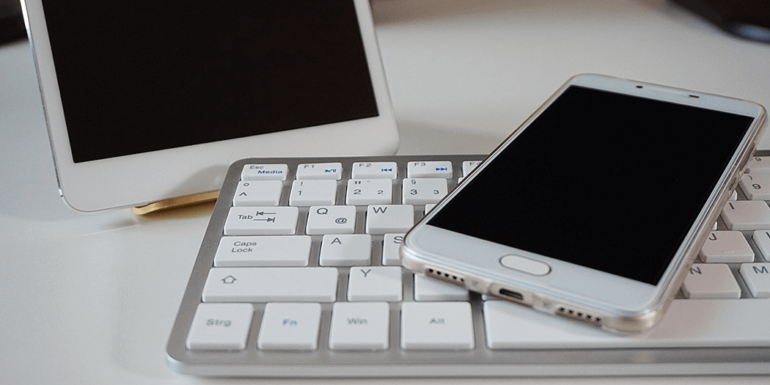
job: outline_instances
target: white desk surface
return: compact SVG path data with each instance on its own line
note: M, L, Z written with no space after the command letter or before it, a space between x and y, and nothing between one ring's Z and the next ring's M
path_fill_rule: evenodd
M135 217L126 209L89 214L74 213L60 200L32 60L25 42L0 46L0 294L0 384L129 384L230 383L184 376L171 371L165 364L165 345L212 206L141 218ZM400 154L481 153L489 151L572 75L585 72L599 73L748 99L770 107L770 45L745 41L726 35L709 24L662 0L508 1L484 0L374 0L372 6L401 140ZM474 383L658 383L661 378L545 379L470 380ZM679 378L663 383L769 383L770 377ZM406 380L402 383L465 383L469 380ZM231 383L273 383L280 381L236 380ZM761 148L770 148L770 135L766 135ZM392 381L358 379L349 383Z

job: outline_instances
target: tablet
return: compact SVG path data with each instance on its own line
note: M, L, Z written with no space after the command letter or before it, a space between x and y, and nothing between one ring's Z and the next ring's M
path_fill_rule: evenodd
M232 0L221 4L196 0L175 1L25 0L23 6L34 57L62 196L71 207L85 212L140 204L219 189L228 165L239 158L257 156L304 156L393 154L399 144L367 0L285 1Z

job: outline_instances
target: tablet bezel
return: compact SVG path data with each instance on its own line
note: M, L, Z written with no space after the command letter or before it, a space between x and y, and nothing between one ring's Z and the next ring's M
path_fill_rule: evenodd
M169 198L217 190L221 187L228 164L245 157L368 155L385 155L394 153L398 145L398 137L378 48L369 3L365 0L354 0L379 115L375 117L246 137L79 163L74 163L71 150L54 63L41 0L22 0L25 21L35 63L61 194L69 206L80 211L93 211L126 206L137 206Z

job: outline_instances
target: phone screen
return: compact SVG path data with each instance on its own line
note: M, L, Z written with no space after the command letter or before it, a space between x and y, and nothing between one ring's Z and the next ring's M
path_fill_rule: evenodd
M429 221L430 225L653 285L657 284L692 226L752 122L751 117L576 86L571 86L518 136Z
M92 0L62 1L44 0L43 4L73 158L76 163L282 131L374 117L379 115L355 5L352 0L317 1L313 0L269 1L232 0L221 3L198 1L106 1Z

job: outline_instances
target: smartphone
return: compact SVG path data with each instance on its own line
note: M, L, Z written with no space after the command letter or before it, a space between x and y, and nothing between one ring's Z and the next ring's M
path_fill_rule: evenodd
M403 266L415 272L461 285L470 290L506 299L551 314L579 320L614 331L633 333L649 329L661 318L741 176L743 168L755 151L766 113L762 106L747 101L597 75L579 75L569 80L405 236L400 250Z

